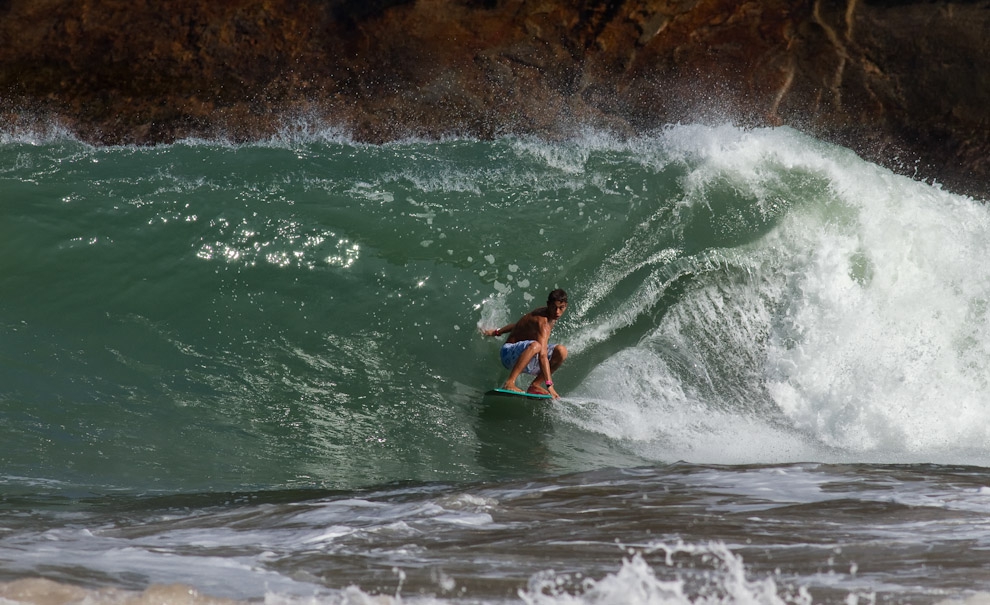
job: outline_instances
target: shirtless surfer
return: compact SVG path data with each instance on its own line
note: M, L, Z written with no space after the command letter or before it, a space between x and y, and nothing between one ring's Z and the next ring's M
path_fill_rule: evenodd
M500 357L503 365L511 371L502 388L508 390L523 392L515 383L519 375L524 372L536 377L528 389L529 394L549 394L556 398L559 396L553 387L552 372L556 371L567 357L567 350L563 345L549 344L550 333L557 320L562 316L567 307L567 293L560 288L549 292L546 306L534 310L523 316L514 323L498 328L483 331L484 335L496 337L505 334L510 334L500 351Z

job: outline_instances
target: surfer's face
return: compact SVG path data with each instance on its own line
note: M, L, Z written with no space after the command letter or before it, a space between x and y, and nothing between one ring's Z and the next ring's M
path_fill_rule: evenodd
M567 307L567 302L550 302L547 307L548 311L548 315L550 319L555 320L559 319L563 314Z

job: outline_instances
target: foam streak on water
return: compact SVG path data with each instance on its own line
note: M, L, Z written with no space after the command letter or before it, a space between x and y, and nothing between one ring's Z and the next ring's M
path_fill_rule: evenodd
M396 596L416 602L637 603L804 603L895 598L901 602L930 602L936 597L990 589L982 570L990 541L988 472L981 469L926 466L800 465L718 467L677 464L659 468L597 471L548 479L461 486L437 485L406 486L339 494L290 492L103 500L71 513L54 508L8 522L0 543L4 579L40 575L65 585L106 585L137 593L152 585L182 584L214 597L336 603L358 594ZM51 586L31 587L35 599ZM0 596L15 585L0 585Z

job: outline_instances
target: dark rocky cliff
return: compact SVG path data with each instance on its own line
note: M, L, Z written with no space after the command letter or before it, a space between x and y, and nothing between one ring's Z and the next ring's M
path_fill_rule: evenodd
M900 171L935 178L955 188L986 198L990 192L990 2L867 0L767 1L683 0L221 0L0 0L0 118L8 128L54 118L88 140L104 143L154 143L191 135L245 138L270 134L288 116L303 114L337 124L362 141L383 141L410 135L464 134L485 137L514 133L565 136L581 123L627 135L677 121L728 120L747 125L787 124L840 143Z

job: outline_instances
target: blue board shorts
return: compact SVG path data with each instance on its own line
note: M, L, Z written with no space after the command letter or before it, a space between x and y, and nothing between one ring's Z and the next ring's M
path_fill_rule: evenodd
M500 358L502 363L505 368L511 370L520 356L529 344L537 341L531 340L518 341L520 342L502 344L500 351ZM534 355L528 363L524 370L525 374L538 375L540 372L539 355ZM550 344L548 347L548 358L551 358L556 344Z

